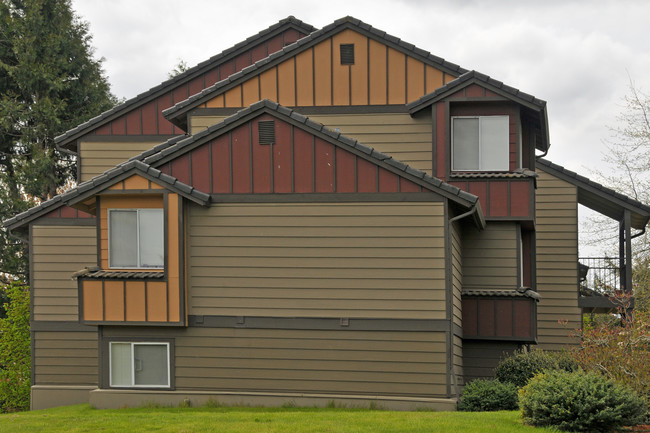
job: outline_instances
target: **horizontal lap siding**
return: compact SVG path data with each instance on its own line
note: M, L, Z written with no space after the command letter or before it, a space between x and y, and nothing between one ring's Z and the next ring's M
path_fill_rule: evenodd
M445 319L445 293L443 205L439 203L374 203L358 204L310 203L306 204L219 204L209 208L192 207L190 212L189 245L189 314L212 315L399 318Z
M98 142L94 141L90 142L81 142L80 147L81 169L81 182L86 181L108 170L132 157L152 148L162 141L155 141L147 142L135 140L128 142Z
M97 333L95 329L88 327L93 331L85 332L34 332L34 379L36 385L98 385L98 354Z
M516 232L517 228L515 223L503 223L489 222L485 230L479 231L472 227L467 227L463 234L463 288L499 289L520 287L517 280L517 237Z
M323 124L331 129L340 129L341 133L355 139L364 144L389 155L398 160L430 175L432 171L432 149L431 142L432 132L431 119L427 117L412 118L408 113L383 113L381 114L315 115L309 115L310 119Z
M536 195L537 290L543 298L538 305L538 339L541 347L547 349L559 349L568 344L576 344L578 340L568 337L570 333L581 326L581 312L578 306L578 229L577 188L540 170Z
M372 394L440 397L446 394L445 363L445 337L443 332L397 332L286 330L195 328L162 330L105 328L104 336L129 336L174 338L175 352L175 377L177 390L231 390L235 391L355 394Z
M451 224L451 254L453 301L453 316L454 324L462 327L462 297L461 297L463 281L462 243L460 229L459 223L455 222Z
M96 228L92 226L42 226L34 225L32 231L32 280L34 320L78 321L78 293L77 282L71 278L73 273L88 266L97 266Z
M221 121L228 116L190 116L190 132L192 136L206 129L211 126L221 122Z
M519 343L497 341L491 342L463 340L463 362L465 378L465 383L468 383L477 378L494 378L494 370L501 360L513 354L514 351L520 347Z

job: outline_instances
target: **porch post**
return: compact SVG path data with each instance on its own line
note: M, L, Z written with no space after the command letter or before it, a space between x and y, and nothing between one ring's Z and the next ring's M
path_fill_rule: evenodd
M624 212L625 248L625 263L624 286L623 288L625 293L631 293L632 289L632 258L631 235L631 212L627 208Z
M619 221L619 283L619 287L614 289L624 291L626 283L626 271L625 248L625 216Z

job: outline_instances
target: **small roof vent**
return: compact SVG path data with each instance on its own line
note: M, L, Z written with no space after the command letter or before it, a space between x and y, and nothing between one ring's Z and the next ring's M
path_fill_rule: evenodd
M275 123L273 120L267 121L258 121L259 140L259 144L275 144Z
M354 44L340 44L340 56L342 65L350 65L354 64Z

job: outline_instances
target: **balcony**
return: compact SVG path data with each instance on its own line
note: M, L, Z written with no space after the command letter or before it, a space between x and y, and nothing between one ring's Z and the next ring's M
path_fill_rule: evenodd
M622 306L615 296L625 292L625 266L618 257L580 257L579 262L579 306L583 308L583 312L588 313L602 313L611 311Z

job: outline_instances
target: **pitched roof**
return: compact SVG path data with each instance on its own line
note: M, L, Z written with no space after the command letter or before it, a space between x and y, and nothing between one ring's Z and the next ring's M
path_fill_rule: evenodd
M507 85L482 73L473 70L464 73L456 79L428 94L416 100L409 103L405 106L412 115L451 95L459 90L472 84L477 84L521 105L539 113L541 125L541 141L535 144L538 149L545 151L550 147L547 114L546 101L537 98L520 90Z
M95 129L156 98L176 87L186 83L220 64L237 56L253 45L260 42L265 38L281 32L287 29L292 28L308 34L314 32L316 28L293 17L290 16L237 44L160 84L124 102L55 138L56 145L62 147Z
M185 128L186 119L184 115L198 105L211 99L219 93L237 85L247 79L315 45L325 39L345 29L351 29L383 43L399 51L422 61L452 75L457 76L466 72L464 68L443 59L389 34L350 16L346 16L337 20L321 29L316 31L292 44L244 69L163 111L163 115L175 125Z
M539 157L536 162L537 167L550 174L574 185L578 188L578 202L585 206L611 218L622 221L625 210L631 211L632 227L639 229L644 229L650 219L650 206L647 205L576 173L550 161Z
M3 222L3 226L11 230L36 219L63 205L75 204L107 188L115 183L132 175L137 174L149 179L182 196L199 204L204 205L209 204L210 196L193 188L162 172L138 160L128 160L92 179L82 183L70 190L38 205Z

